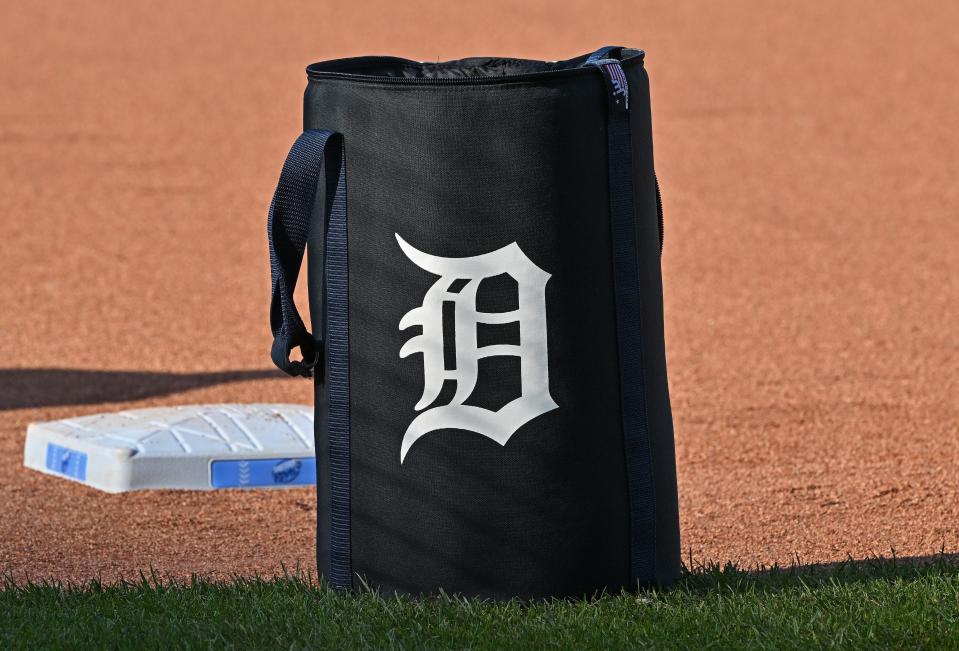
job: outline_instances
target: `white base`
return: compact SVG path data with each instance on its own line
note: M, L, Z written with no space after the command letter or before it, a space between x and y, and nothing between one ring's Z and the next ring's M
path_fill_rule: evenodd
M23 465L41 472L73 480L110 493L147 489L189 489L286 487L315 485L316 471L313 440L313 411L309 406L288 404L221 404L145 409L108 413L28 425Z

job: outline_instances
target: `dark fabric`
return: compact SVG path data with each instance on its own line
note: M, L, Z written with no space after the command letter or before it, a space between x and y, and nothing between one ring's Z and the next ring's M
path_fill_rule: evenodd
M430 593L440 590L493 597L579 596L633 586L629 485L622 423L607 163L607 96L602 75L596 69L541 63L490 77L491 64L429 64L443 73L435 78L393 77L368 59L312 65L305 101L305 127L342 133L348 158L348 375L316 385L318 475L318 567L329 578L336 572L335 549L323 541L336 529L335 495L323 472L333 459L337 429L332 422L334 385L349 382L349 509L353 586L361 580L387 591ZM502 444L467 429L442 429L416 440L401 463L400 448L424 390L423 354L400 356L400 349L421 331L398 327L404 316L421 304L438 277L413 263L398 244L398 237L419 251L445 258L479 256L515 243L530 262L551 276L544 287L550 396L558 407L531 419ZM678 573L678 532L672 438L663 350L659 241L648 125L648 94L635 77L645 80L640 53L622 49L622 66L630 80L633 174L645 369L656 535L649 582L669 583ZM478 381L465 404L496 410L519 395L521 367L514 356L480 358ZM476 297L476 311L487 313L516 310L518 285L505 275L483 279ZM332 298L328 281L310 273L311 314L330 338ZM526 335L515 324L477 325L478 345L517 345ZM450 403L454 387L444 385L436 404ZM310 229L312 267L314 241L323 234ZM569 60L582 67L587 56Z
M326 357L326 381L329 386L326 408L327 445L330 494L330 582L336 588L351 588L353 579L351 555L351 452L349 316L348 230L346 190L346 164L342 143L337 139L339 154L338 169L327 222L324 254L326 319L325 327Z
M271 322L274 338L271 356L278 367L291 375L310 377L325 348L324 368L330 389L323 397L323 426L327 433L322 452L323 461L321 465L325 513L329 516L328 538L321 545L330 559L324 573L335 587L352 588L350 529L350 460L348 310L348 267L346 177L342 137L328 130L307 129L294 143L284 165L268 216L268 238L272 277ZM314 233L314 248L322 251L322 276L318 289L315 275L310 280L326 301L310 301L324 306L322 317L311 316L313 323L323 324L323 337L316 338L307 331L292 299L308 236ZM321 184L320 170L325 168L332 193L324 193L322 216L314 217L317 189ZM299 345L304 352L304 361L289 361L290 349ZM323 222L318 247L313 221Z
M286 159L269 210L267 228L272 280L270 315L271 328L274 339L270 357L279 368L290 375L310 377L320 355L318 344L306 329L294 303L293 294L304 253L316 195L316 189L331 133L325 130L307 130L295 141ZM290 351L297 347L301 348L303 359L299 361L289 360ZM331 166L335 169L339 167L338 163Z
M500 57L479 57L443 62L420 62L393 57L359 57L322 62L311 65L307 70L311 73L336 73L372 76L378 78L426 79L438 80L447 79L476 79L558 72L578 69L588 58L583 56L565 61L550 62Z
M588 62L603 73L607 88L608 110L607 129L610 221L620 387L620 400L629 492L631 580L642 585L655 583L656 533L655 506L655 484L650 451L643 352L642 295L639 279L637 236L634 206L632 147L628 108L628 83L619 61L592 57ZM612 49L604 48L599 56L608 56Z
M661 243L660 202L654 169L649 80L644 66L624 66L630 90L630 127L632 143L633 172L640 285L642 295L643 349L650 448L655 485L656 541L656 582L667 585L678 579L680 568L680 532L678 522L678 504L673 427L667 379L663 316L663 287L660 260Z

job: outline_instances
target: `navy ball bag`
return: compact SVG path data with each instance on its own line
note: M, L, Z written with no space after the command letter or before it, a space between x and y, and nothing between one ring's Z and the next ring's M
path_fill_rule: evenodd
M669 584L679 575L679 535L673 436L664 353L661 267L662 213L653 164L648 80L642 51L610 47L563 62L480 57L434 64L380 56L343 59L309 65L304 129L286 160L269 214L274 362L288 374L315 378L319 572L334 586L351 590L366 584L390 593L430 594L440 590L492 598L574 596ZM306 249L312 334L304 325L291 298ZM303 360L289 358L298 347Z

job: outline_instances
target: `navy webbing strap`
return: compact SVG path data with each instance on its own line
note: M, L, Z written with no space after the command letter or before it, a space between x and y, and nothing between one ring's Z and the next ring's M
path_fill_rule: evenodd
M629 116L629 92L627 79L619 60L608 57L622 48L608 47L600 50L588 59L586 65L596 66L603 74L608 92L607 142L608 146L608 189L610 210L612 255L620 381L620 398L630 506L630 548L632 581L643 585L653 584L655 577L655 498L649 435L643 352L642 309L636 220L634 210L632 149Z
M327 430L331 503L330 583L337 588L352 588L350 525L350 452L347 215L346 190L346 165L342 135L326 130L306 130L295 141L284 164L268 215L268 234L272 281L270 320L274 339L271 356L278 367L290 375L310 377L313 369L323 358L323 348L306 329L293 300L293 293L305 250L320 172L325 169L325 240L324 273L326 304L326 353L328 361L325 375L321 372L318 379L327 383L328 397ZM288 356L294 347L300 347L304 357L303 361L291 361Z
M585 63L588 65L592 65L601 60L612 59L615 54L622 50L622 46L605 46L600 48L591 54L587 59Z
M274 339L271 354L274 363L283 371L294 376L310 377L322 354L316 345L313 336L307 331L294 303L293 294L305 249L320 171L323 165L331 132L309 130L300 135L294 143L283 166L277 187L269 209L268 220L268 237L272 283L270 314L270 323ZM302 361L293 361L289 358L292 348L300 347L303 357Z

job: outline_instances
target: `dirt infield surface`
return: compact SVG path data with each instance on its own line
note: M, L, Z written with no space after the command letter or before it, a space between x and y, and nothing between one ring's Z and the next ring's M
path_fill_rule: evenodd
M39 578L110 578L152 567L163 573L274 573L281 565L314 565L314 492L149 492L112 496L21 468L26 423L114 409L211 401L311 401L308 382L279 378L268 362L266 209L285 151L299 131L305 64L329 57L381 52L429 61L495 53L557 60L615 42L645 48L652 81L657 164L666 204L664 269L668 352L677 439L684 549L695 558L755 563L829 561L889 552L916 555L959 550L959 68L959 7L947 3L585 2L486 3L484 10L459 11L454 3L335 3L317 0L301 3L222 2L9 4L0 23L0 524L0 573Z

